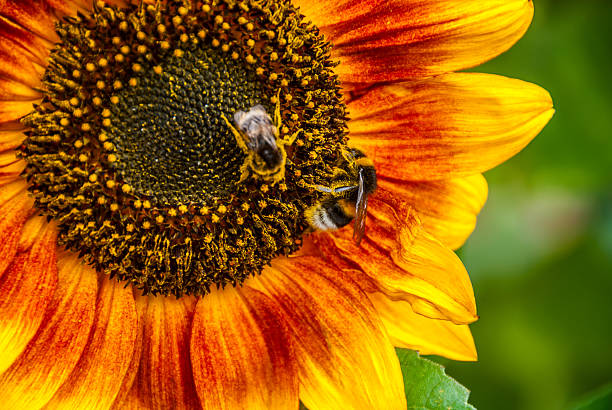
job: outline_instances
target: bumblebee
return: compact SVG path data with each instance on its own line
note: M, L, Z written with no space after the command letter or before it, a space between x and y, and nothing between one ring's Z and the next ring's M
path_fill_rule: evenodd
M325 231L338 229L347 225L354 220L353 239L358 245L364 236L368 197L377 189L377 180L376 171L373 163L362 151L352 148L342 152L342 161L334 173L330 186L317 185L313 188L326 194L318 203L306 210L306 218L313 229Z
M285 146L292 145L298 133L286 140L279 137L279 130L281 126L281 117L280 113L279 96L277 96L277 102L274 115L274 125L265 108L259 104L252 107L247 111L237 111L234 115L235 128L225 116L222 117L232 132L238 145L246 156L245 160L240 168L241 176L238 183L245 181L251 172L262 179L273 184L283 180L285 176L285 168L287 157Z

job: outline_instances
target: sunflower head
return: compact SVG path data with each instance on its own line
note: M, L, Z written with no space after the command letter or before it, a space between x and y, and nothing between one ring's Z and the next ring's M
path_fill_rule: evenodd
M212 286L241 283L279 255L287 255L297 250L308 224L303 213L322 196L310 187L328 178L346 143L346 112L330 57L330 44L289 2L239 2L227 0L206 4L184 1L159 2L155 5L130 5L122 9L96 2L92 14L68 18L55 26L60 42L52 49L43 79L44 100L22 121L30 127L19 154L27 163L25 174L39 210L59 223L59 243L78 253L97 269L131 282L148 294L206 294ZM272 184L256 175L240 178L245 156L225 119L259 104L269 112L278 111L280 138L294 136L288 151L283 180Z
M407 405L395 346L460 360L476 360L475 345L467 324L477 319L473 289L465 269L455 252L471 232L488 191L482 173L519 152L553 115L549 93L533 85L497 76L453 71L469 68L502 53L524 34L534 12L529 0L372 0L108 0L119 7L92 0L0 0L0 305L0 388L5 408L219 408L298 409L300 401L310 408L405 409ZM336 229L355 220L354 229Z

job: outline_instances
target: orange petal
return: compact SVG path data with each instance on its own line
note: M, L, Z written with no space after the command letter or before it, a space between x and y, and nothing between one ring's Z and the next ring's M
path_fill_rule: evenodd
M419 82L395 84L373 88L360 98L348 104L354 118L349 123L350 143L361 148L374 160L378 173L382 176L404 180L431 180L473 175L490 169L516 154L536 136L553 115L552 100L548 92L534 84L494 75L471 73L454 73Z
M31 53L25 49L18 43L10 39L0 37L0 77L23 84L31 88L39 87L41 83L41 76L45 70L39 65L34 63ZM7 120L0 116L0 122L6 122Z
M122 396L121 400L117 400L111 409L118 410L150 410L151 408L146 406L146 405L139 395L138 390L135 383L130 390L126 394Z
M17 25L41 38L53 43L57 41L57 36L55 32L55 23L61 18L67 15L76 15L77 11L85 12L92 9L92 0L3 0L0 4L0 14L5 20ZM105 1L109 4L125 3L121 1Z
M51 300L57 283L56 229L47 224L45 229L33 243L31 249L26 249L15 257L5 273L0 279L0 353L0 374L10 367L24 350L40 326L47 306Z
M486 201L488 191L486 179L480 173L469 177L446 180L417 182L378 178L378 185L391 192L400 199L410 205L417 213L425 229L445 245L452 249L456 249L462 246L475 227L477 216Z
M0 9L0 14L5 20L17 25L34 34L51 42L55 42L57 39L54 28L54 24L57 19L55 7L59 6L62 2L55 0L7 0L2 2Z
M39 408L46 404L68 377L76 365L85 347L93 321L97 284L97 276L91 269L81 264L74 255L67 259L59 261L59 278L56 290L44 316L41 326L22 354L18 358L0 377L0 391L2 391L2 405L6 408Z
M297 369L294 356L289 341L288 330L283 326L281 314L273 301L256 290L244 289L239 292L229 287L220 291L215 291L198 301L194 319L191 346L191 352L195 383L204 409L297 409L299 405Z
M0 131L0 152L6 151L13 150L20 145L25 138L25 135L20 131ZM0 93L2 92L0 89Z
M46 0L56 9L58 14L65 15L75 15L77 10L87 12L92 10L92 0ZM131 3L132 4L139 4L131 0L105 0L106 5L114 5L120 7L124 7ZM143 0L143 3L148 4L155 4L156 0Z
M526 32L533 16L533 3L528 0L437 0L428 1L415 0L391 0L382 2L360 2L374 4L373 10L365 7L367 11L350 13L341 22L336 16L328 17L337 7L331 7L327 13L319 13L313 16L314 22L320 24L321 31L326 34L333 44L332 56L340 60L340 64L335 70L343 83L364 83L385 82L428 77L475 66L489 60L510 48ZM354 2L348 2L352 12ZM331 24L325 24L328 18Z
M364 286L374 284L376 289L394 299L409 301L416 312L428 317L451 320L456 323L470 323L477 319L474 296L469 277L459 258L449 249L438 241L426 231L411 208L380 187L375 196L371 197L365 239L357 246L352 239L352 233L348 228L315 237L320 247L326 254L338 253L347 261L356 265L369 277Z
M297 257L288 259L279 257L253 283L277 302L292 333L300 374L300 399L310 410L335 408L368 409L405 409L406 405L399 362L377 315L366 295L349 277L317 257Z
M26 185L24 181L17 181L0 188L0 238L3 238L0 242L0 278L9 266L17 251L22 229L32 210L33 200L30 198L25 190Z
M140 364L142 353L142 346L144 334L142 319L147 307L141 300L141 303L136 303L137 315L137 329L136 338L129 365L119 391L111 408L113 410L117 410L145 408L143 403L141 407L135 406L139 403L137 386L135 382ZM134 296L134 290L132 287L132 296Z
M0 171L1 171L6 167L19 161L19 159L17 156L15 151L11 150L10 151L0 152ZM1 106L1 101L0 104Z
M25 180L18 180L4 186L0 186L0 207L5 205L9 203L22 197L27 197L26 191L27 187L27 184ZM0 214L4 216L9 214L6 213L0 213Z
M24 84L20 82L13 80L5 78L0 78L0 100L12 100L16 101L25 100L29 100L35 102L40 101L41 95L39 92Z
M458 325L446 320L439 320L427 318L414 312L411 307L410 303L403 301L393 301L380 292L368 295L373 303L383 322L393 345L418 351L424 355L439 355L453 360L472 361L477 360L476 348L468 325Z
M0 168L0 187L7 184L14 182L21 179L20 174L25 168L27 162L20 160L8 165Z
M4 41L10 40L15 44L19 45L23 53L29 56L30 59L40 66L45 66L49 50L52 46L53 42L45 40L11 20L5 17L0 15L0 38Z
M137 297L137 303L145 305L141 319L143 328L143 346L139 371L135 383L138 393L138 398L146 408L162 408L185 409L200 408L199 403L193 379L189 355L189 345L192 315L195 303L193 299L184 297L178 300L174 298L161 296L155 297Z
M42 234L45 230L49 224L46 217L40 216L33 216L28 219L23 228L21 234L18 244L18 252L23 252L27 251Z
M4 174L0 173L0 187L14 182L20 180L19 175L14 173L10 173Z
M54 408L61 409L72 408L92 409L96 408L105 409L110 408L120 389L131 360L137 333L137 319L135 303L131 288L126 288L118 281L105 276L101 284L96 307L94 325L85 349L74 371L54 396L50 403L45 407L50 409Z
M315 23L324 33L329 34L334 26L344 22L363 20L369 14L374 13L375 9L385 2L385 0L370 0L366 1L360 0L338 0L331 2L323 2L315 0L293 0L292 3L296 6L300 7L300 12L305 15L306 19Z
M10 130L0 130L0 151L4 151L11 150L18 146L20 142L24 140L26 137L24 134L25 128L21 125L20 129Z
M33 110L33 101L29 101L0 101L0 123L13 121L18 120Z

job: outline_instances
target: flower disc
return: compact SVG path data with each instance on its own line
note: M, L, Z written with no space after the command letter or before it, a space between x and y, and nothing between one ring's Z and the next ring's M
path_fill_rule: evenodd
M91 15L80 15L57 25L60 41L53 50L43 79L45 99L23 120L31 129L19 152L27 163L25 174L39 210L59 223L59 243L79 253L92 266L152 294L206 294L212 286L236 285L258 272L275 257L297 251L308 225L303 212L317 202L322 194L309 187L329 179L346 143L346 113L329 55L330 47L316 27L304 21L298 11L287 1L169 1L146 6L111 7L97 1ZM247 159L223 117L231 119L238 110L248 110L259 103L271 114L280 106L279 138L298 136L288 149L284 180L274 184L255 174L241 181L240 169Z

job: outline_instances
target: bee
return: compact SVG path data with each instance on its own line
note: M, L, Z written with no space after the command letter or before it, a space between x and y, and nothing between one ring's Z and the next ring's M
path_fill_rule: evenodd
M278 94L274 117L274 123L263 105L258 104L252 107L247 111L236 111L233 117L236 128L223 114L222 117L233 134L238 145L246 157L240 168L241 176L238 183L245 181L248 177L252 173L264 180L275 184L284 179L287 156L285 146L292 145L298 133L285 140L279 137L279 129L281 128L280 99Z
M314 189L327 194L316 204L306 210L306 217L312 228L325 231L338 229L347 225L354 220L353 239L358 245L364 236L368 197L377 189L377 180L376 171L373 163L362 151L353 148L343 151L343 160L334 173L330 186L316 185Z

